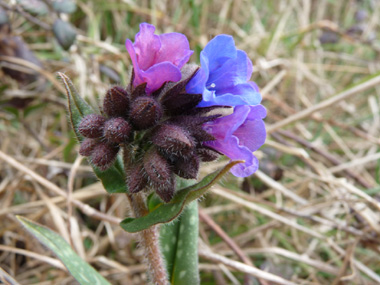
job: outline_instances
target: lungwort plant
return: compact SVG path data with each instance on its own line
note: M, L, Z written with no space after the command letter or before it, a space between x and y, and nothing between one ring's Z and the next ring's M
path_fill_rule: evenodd
M106 92L100 113L95 112L76 92L69 78L63 74L59 74L67 90L70 119L80 144L80 154L88 158L95 173L109 193L121 193L127 195L135 217L128 217L121 222L121 227L128 232L139 232L141 246L145 252L151 281L157 284L199 284L197 247L198 231L197 199L206 193L210 187L229 171L235 176L244 177L251 175L258 169L258 161L253 153L265 142L266 134L263 119L266 115L266 109L260 105L261 97L256 83L249 81L252 73L252 63L245 52L237 49L231 36L220 35L211 40L200 54L201 66L188 63L192 53L187 39L183 34L171 33L156 35L154 26L143 22L133 44L128 38L125 45L134 67L128 87L114 86ZM215 160L222 154L232 159L224 168L197 181L201 163Z

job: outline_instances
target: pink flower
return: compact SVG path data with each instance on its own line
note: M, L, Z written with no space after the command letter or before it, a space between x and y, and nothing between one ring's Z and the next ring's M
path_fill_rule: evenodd
M160 88L167 81L176 82L181 79L181 68L189 59L193 52L189 47L189 43L185 35L178 33L169 33L158 35L154 34L155 26L143 22L140 26L140 32L136 34L134 44L128 38L126 41L126 48L131 58L134 69L134 78L133 85L137 86L143 83L147 83L146 92L151 93Z

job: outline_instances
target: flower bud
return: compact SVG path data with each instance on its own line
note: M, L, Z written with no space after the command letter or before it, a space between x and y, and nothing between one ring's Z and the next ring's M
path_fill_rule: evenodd
M193 94L179 93L181 94L175 93L171 93L169 92L165 94L166 95L162 98L161 102L164 107L167 114L174 115L178 115L183 113L197 106L199 102L201 102L202 98L202 94Z
M201 161L206 162L210 162L215 160L221 155L215 151L209 148L205 147L199 147L201 148L197 148L197 153L201 160Z
M83 156L90 156L92 153L94 149L97 144L97 141L93 139L87 138L85 139L84 139L80 145L79 154Z
M91 160L92 164L93 164L101 170L103 171L109 168L115 160L118 153L119 148L103 142L99 142L95 147L92 152L91 156Z
M115 86L110 89L107 92L104 99L103 104L103 110L108 116L113 117L127 117L129 110L129 99L127 91L123 88L119 86Z
M80 123L78 127L78 129L79 133L88 138L98 138L102 136L103 134L103 127L106 120L103 116L96 114L92 114L85 116Z
M160 198L166 203L169 203L172 199L174 195L175 191L175 181L174 176L171 176L170 178L165 185L161 185L161 187L157 187L156 186L155 191Z
M192 155L188 157L179 157L178 159L174 160L173 167L173 172L179 176L186 179L196 179L198 175L200 163L200 161L197 155L195 154Z
M175 185L174 176L172 171L168 163L165 158L160 155L157 150L153 148L145 154L143 160L144 168L151 183L154 189L162 200L168 203L172 198L174 194Z
M134 88L131 94L132 101L133 100L134 100L138 97L144 96L148 95L146 93L146 87L147 83L143 83L139 85Z
M152 137L152 141L155 145L159 147L165 152L172 154L176 154L181 153L185 154L189 152L194 148L195 144L191 136L182 128L176 125L164 124L157 127L154 131Z
M130 118L131 123L135 128L140 130L145 129L152 127L161 119L162 115L162 108L158 102L154 98L146 96L142 96L137 98L133 103L131 107Z
M107 121L106 122L104 126L104 137L110 142L114 143L119 144L128 140L131 131L131 127L129 123L125 120L123 118L117 117L119 118L113 118Z
M216 115L208 116L204 117L195 115L191 116L189 115L185 115L183 116L178 116L171 119L169 121L173 123L187 129L188 131L195 140L201 142L206 141L210 141L215 140L214 136L213 136L204 130L203 127L204 124L210 121L212 121L219 117L221 115Z
M146 172L142 166L143 165L133 165L126 170L128 188L130 193L136 193L141 191L145 189L147 184Z

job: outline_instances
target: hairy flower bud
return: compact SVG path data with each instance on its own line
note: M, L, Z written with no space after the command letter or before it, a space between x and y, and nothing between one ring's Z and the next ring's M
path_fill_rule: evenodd
M175 189L175 179L173 174L169 179L165 185L161 185L161 187L157 187L156 186L155 191L160 198L166 203L169 203L172 199L174 197Z
M143 160L144 168L151 183L153 188L162 200L168 203L172 198L174 194L175 184L173 173L168 163L165 158L160 155L157 150L153 148L145 154Z
M184 113L184 112L193 108L196 107L199 102L201 102L202 98L202 94L188 94L186 93L182 94L168 93L168 95L164 97L161 101L165 109L165 112L171 115L176 115Z
M88 138L98 138L102 136L103 134L103 127L106 120L103 116L96 114L92 114L85 116L80 123L78 127L78 129L79 133Z
M138 130L147 129L154 126L161 118L163 113L162 108L158 102L154 98L146 96L142 96L137 98L133 103L131 107L130 120L133 126Z
M120 117L116 118L113 118L107 121L104 126L104 136L109 142L113 142L114 143L119 144L128 140L131 131L131 127L129 123L127 121Z
M198 105L202 100L202 94L189 94L185 92L186 85L196 72L199 66L188 64L183 67L181 71L182 77L181 81L177 82L170 82L166 83L163 87L158 93L159 100L164 107L165 113L171 115L179 115L192 109Z
M136 193L141 191L145 189L147 184L146 172L145 171L142 165L138 164L140 165L133 165L126 170L127 182L128 188L130 193Z
M94 149L97 144L97 141L93 139L87 138L85 139L84 139L80 145L79 154L83 156L90 156L92 153Z
M215 160L221 155L215 151L209 148L205 147L201 147L197 148L197 153L201 160L201 161L206 162L210 162Z
M99 142L94 148L91 155L91 160L92 164L93 164L101 170L103 171L109 168L112 164L116 158L119 148L109 144L103 142Z
M152 138L152 142L159 147L165 152L176 155L180 153L185 154L189 152L193 149L195 145L193 140L191 136L183 128L176 125L167 124L163 124L158 126L154 131Z
M142 83L134 88L133 89L131 85L131 99L134 100L138 97L145 96L147 95L146 90L146 83ZM133 79L131 82L132 83Z
M113 117L127 117L129 112L129 99L127 91L123 88L119 86L115 86L110 89L107 92L104 99L103 104L103 110L108 116Z
M195 179L197 178L199 169L200 161L197 155L193 154L193 155L186 157L178 157L178 159L174 160L173 167L173 172L179 176L186 179Z

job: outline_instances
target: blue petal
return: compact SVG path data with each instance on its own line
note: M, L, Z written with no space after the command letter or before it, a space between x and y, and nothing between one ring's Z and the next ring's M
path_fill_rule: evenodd
M237 51L237 57L227 60L221 67L210 74L207 84L210 85L211 83L215 84L215 91L220 94L227 93L222 90L230 87L235 86L234 85L247 82L247 74L248 72L247 57L246 53L242 51Z
M234 41L232 36L224 35L218 35L209 42L206 46L203 51L206 55L209 61L209 69L211 73L221 66L225 61L231 58L235 58L237 52Z
M203 93L203 99L198 105L198 107L206 107L219 105L222 106L228 106L251 105L258 105L261 101L261 94L251 89L247 92L246 92L241 95L237 95L229 93L217 96L214 91L210 91L205 89Z
M262 97L260 93L248 82L249 83L243 83L232 86L224 89L224 95L230 94L239 97L245 102L246 102L246 105L256 105L260 103L262 99ZM216 96L218 96L218 92L216 92Z
M209 77L209 70L208 66L209 62L207 57L206 56L202 51L200 57L201 63L201 67L195 75L189 82L186 86L186 92L193 94L202 94L206 88L206 83Z
M260 103L262 99L256 84L253 82L247 82L252 74L252 63L245 52L235 48L233 38L226 35L220 35L211 40L201 53L201 69L189 83L186 88L187 92L192 93L203 93L203 100L199 103L198 107L206 107L216 105L232 106L247 105L256 105Z

